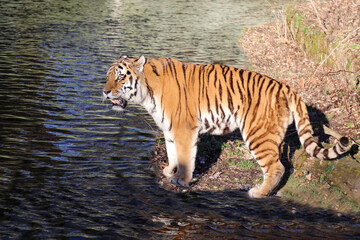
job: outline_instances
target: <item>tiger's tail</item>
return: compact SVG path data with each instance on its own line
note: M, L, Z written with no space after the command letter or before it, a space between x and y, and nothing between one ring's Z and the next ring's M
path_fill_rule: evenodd
M294 91L293 92L290 97L290 102L289 106L295 120L296 129L297 129L300 141L304 148L308 154L321 160L326 160L335 159L349 150L349 139L346 137L341 137L339 141L332 147L328 149L323 148L318 146L317 142L313 136L313 130L311 126L306 106L299 95Z

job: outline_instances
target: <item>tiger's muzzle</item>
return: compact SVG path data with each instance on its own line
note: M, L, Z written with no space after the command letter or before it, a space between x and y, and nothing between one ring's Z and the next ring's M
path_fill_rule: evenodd
M110 99L113 104L113 107L119 107L123 109L126 108L127 104L127 101L124 99L120 97L115 99Z
M111 90L108 91L104 90L103 93L104 99L110 99L113 105L113 110L118 110L120 111L127 107L127 100L124 99L120 97L117 97L113 98L113 96L111 94Z

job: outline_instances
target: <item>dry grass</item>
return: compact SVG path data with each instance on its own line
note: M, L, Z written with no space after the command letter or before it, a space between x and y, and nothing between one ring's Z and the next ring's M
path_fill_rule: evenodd
M279 22L283 23L279 29L281 34L285 37L296 41L306 53L320 63L317 69L323 65L327 65L336 71L343 70L354 72L359 71L360 55L360 6L359 1L351 0L336 0L316 2L312 0L304 4L299 5L295 7L291 6L287 8L285 18L282 14Z

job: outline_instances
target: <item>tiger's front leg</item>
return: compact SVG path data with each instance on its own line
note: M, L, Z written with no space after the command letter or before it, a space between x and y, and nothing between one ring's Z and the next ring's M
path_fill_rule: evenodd
M173 183L179 184L184 186L188 186L192 178L195 167L195 163L197 148L197 144L198 130L191 130L185 127L183 128L179 128L179 131L174 133L174 143L176 154L176 160L177 158L176 167L176 172L168 179ZM169 166L164 169L164 174L168 173L173 166L173 162L169 158ZM167 145L168 157L169 155L169 150L172 151L171 145Z
M171 132L169 131L164 131L164 135L167 153L168 161L168 166L166 166L163 170L163 174L167 179L171 179L173 177L175 168L177 167L178 163L176 150L174 140L174 138Z

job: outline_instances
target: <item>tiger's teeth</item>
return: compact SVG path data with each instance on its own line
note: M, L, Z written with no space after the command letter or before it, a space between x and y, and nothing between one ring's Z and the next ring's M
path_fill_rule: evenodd
M111 102L116 105L119 105L120 104L120 100L115 100L111 99Z

